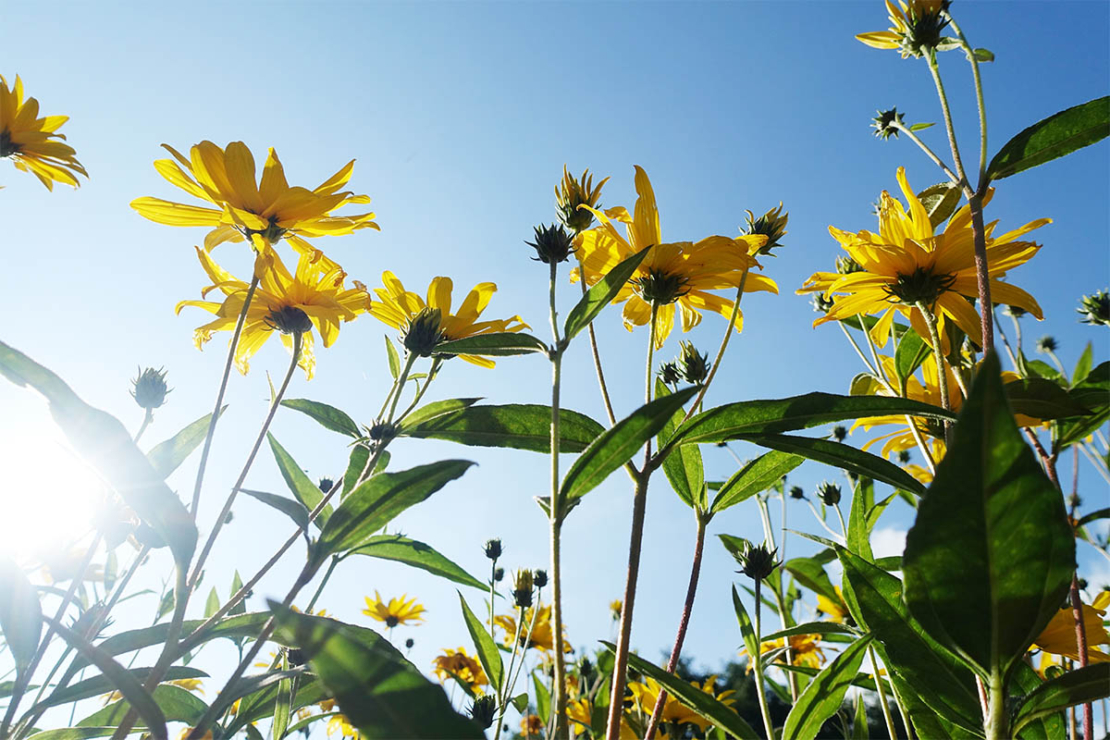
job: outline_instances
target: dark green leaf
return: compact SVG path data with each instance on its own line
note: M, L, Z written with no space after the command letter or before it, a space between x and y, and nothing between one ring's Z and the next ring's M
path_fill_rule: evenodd
M995 61L995 55L990 50L983 48L976 48L973 52L977 61L987 63Z
M324 618L302 615L271 601L277 625L277 632L304 651L313 671L334 695L342 711L368 740L383 738L452 738L480 740L485 736L474 723L455 712L442 688L430 682L386 640L372 631Z
M387 334L384 336L387 354L387 359L390 372L393 379L396 380L399 376L401 368L400 359L393 343Z
M191 725L198 722L209 706L201 699L185 689L173 685L161 684L154 689L150 696L166 718L166 722L183 722ZM125 698L108 705L81 720L77 726L90 728L110 725L117 726L129 712L131 705ZM146 726L144 721L139 721L136 726L142 728Z
M634 654L629 654L628 661L632 668L654 679L676 699L702 717L740 740L760 740L761 736L730 707L724 704L700 688L658 667ZM603 645L611 651L616 650L611 643L602 641Z
M847 525L846 542L849 550L870 562L875 561L870 542L871 527L868 520L870 509L868 492L873 492L873 487L857 485L853 494ZM866 480L861 478L860 484Z
M933 185L917 195L929 216L932 227L935 229L952 215L958 206L961 198L961 189L950 181ZM922 128L926 128L934 124L914 124ZM912 127L911 130L920 130Z
M147 453L147 457L151 464L161 477L165 479L180 466L204 439L207 434L212 413L208 413L191 423L171 438L158 444ZM226 404L221 410L221 415L227 409Z
M549 453L551 444L550 435L551 411L549 406L528 404L475 406L450 413L403 430L401 434L405 436L446 440L473 446L501 447ZM560 409L560 452L581 452L605 430L600 424L586 416L567 409Z
M770 488L802 463L805 458L801 456L773 450L747 463L724 484L714 499L711 509L712 513L718 513Z
M1014 412L1042 420L1052 420L1091 414L1087 407L1079 403L1063 388L1052 380L1034 377L1030 377L1013 381L1005 384L1004 390Z
M315 420L325 428L358 439L361 435L358 425L343 411L327 404L306 399L287 399L282 401L281 405L302 412Z
M49 730L33 734L36 740L84 740L90 738L106 737L115 733L117 726L112 726L90 727L79 727Z
M909 530L903 561L906 601L915 618L933 637L989 675L997 669L1004 677L1054 615L1068 590L1075 565L1075 544L1061 495L1046 476L1017 428L1003 388L997 354L986 355L954 431L952 445L938 466L935 479L920 504L914 526Z
M872 639L866 635L855 642L838 656L815 677L800 695L789 714L783 729L783 736L796 740L814 740L824 723L837 712L865 656Z
M735 585L732 588L732 597L734 609L742 635L743 640L749 656L754 656L758 654L758 647L757 640L752 622L736 590Z
M196 545L197 531L189 512L173 492L167 487L160 474L134 443L124 426L114 417L85 403L57 375L0 341L0 373L18 385L32 387L48 399L52 416L76 450L101 473L104 478L134 511L168 544L179 567L187 567Z
M433 402L413 411L404 418L402 426L411 427L419 424L445 415L451 412L467 408L478 402L482 398L466 398L452 399Z
M449 482L462 476L474 462L460 460L448 460L417 467L397 473L382 473L367 480L343 500L321 532L314 555L320 561L329 555L359 548L394 518L408 508L426 499Z
M345 498L354 489L359 478L364 471L370 457L369 451L367 447L361 444L356 444L351 450L348 466L343 479L343 487L341 498ZM388 456L388 451L382 454Z
M660 431L678 409L701 389L695 386L649 402L598 436L576 460L564 478L561 488L561 494L567 502L580 498L603 482L610 474L624 465L643 445Z
M297 525L303 529L307 529L310 512L303 504L298 501L280 496L275 494L247 489L240 489L240 492L253 498L285 514Z
M1030 722L1078 704L1098 701L1110 696L1110 663L1103 662L1066 672L1054 679L1048 681L1026 696L1017 709L1013 724L1013 730L1015 734Z
M267 438L282 476L290 490L301 504L311 512L323 499L324 495L317 484L312 481L286 450L282 447L271 433L267 432ZM313 524L318 528L323 529L332 514L332 507L329 503L313 520Z
M40 641L43 619L38 595L18 565L8 557L0 555L0 631L19 671L24 669L32 662Z
M807 635L818 634L822 635L835 634L858 636L858 630L844 624L825 621L803 623L787 629L763 636L763 643L797 635Z
M98 696L112 692L116 687L107 675L98 675L77 682L53 692L36 706L40 708L47 708ZM172 666L166 670L162 681L169 681L193 678L203 678L209 675L203 671L193 668L178 666ZM149 667L124 669L141 683L145 682L151 671Z
M564 329L564 341L568 342L591 323L596 316L611 302L629 279L646 256L650 249L644 249L622 261L611 270L584 294L568 315Z
M407 538L398 534L384 534L371 537L356 549L351 551L351 555L362 555L400 562L418 568L460 584L480 589L488 590L488 586L469 574L456 564L427 544Z
M469 355L492 356L508 356L548 352L548 347L543 341L527 333L498 332L496 333L480 334L465 338L438 344L435 349L435 355Z
M1089 341L1077 362L1072 374L1071 381L1072 386L1078 385L1086 380L1092 369L1093 365L1093 345Z
M1062 711L1058 711L1033 720L1026 725L1020 733L1013 732L1015 737L1019 737L1023 740L1054 740L1065 736L1064 715ZM1009 692L1011 699L1012 709L1016 710L1022 698L1032 693L1042 686L1045 682L1029 664L1024 660L1017 665L1012 677Z
M1110 133L1110 97L1102 97L1057 113L1025 129L1006 143L992 159L987 169L987 175L990 180L998 180L1058 158L1103 139Z
M696 445L680 446L665 457L662 466L665 474L673 489L688 506L703 511L708 507L705 498L704 466L700 448ZM680 406L657 434L657 440L660 450L685 417L685 410ZM658 377L655 382L655 398L660 398L670 395L670 390Z
M1083 526L1099 519L1110 518L1110 508L1103 508L1089 513L1080 518L1077 523L1077 527Z
M824 596L835 604L841 599L837 593L822 564L818 559L810 557L792 558L785 562L782 567L793 576L799 583L813 591Z
M481 620L473 613L460 592L459 597L466 625L470 635L480 662L493 687L500 691L503 683L503 663L497 647L488 631L484 628Z

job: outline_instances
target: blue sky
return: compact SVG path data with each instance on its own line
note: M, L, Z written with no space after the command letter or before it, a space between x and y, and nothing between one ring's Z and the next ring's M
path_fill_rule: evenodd
M532 225L554 219L552 189L564 165L613 177L602 196L606 205L633 205L633 164L644 166L655 184L665 240L737 233L746 209L760 213L782 201L791 215L787 246L765 265L782 292L745 298L745 332L732 344L710 402L791 395L814 389L845 392L859 362L834 326L815 328L808 298L792 293L812 271L828 269L839 250L826 228L874 228L871 206L902 164L919 191L943 178L909 141L878 142L867 127L876 109L897 106L909 122L941 120L925 63L863 46L852 35L888 26L882 3L425 3L112 5L74 4L59 12L31 2L5 6L8 26L38 31L6 35L3 75L18 74L46 112L72 116L64 130L92 177L78 190L45 191L34 179L0 163L0 214L9 266L0 275L7 312L0 338L57 371L87 400L137 428L142 414L126 394L136 365L166 366L174 391L145 440L157 442L209 410L222 367L222 339L197 353L190 334L205 317L195 310L173 316L175 302L197 296L205 280L192 249L204 233L146 222L127 206L138 195L180 199L152 168L163 141L183 150L200 139L245 141L261 160L268 145L278 149L291 183L314 186L354 157L353 190L371 195L382 229L318 242L354 277L375 287L386 268L419 291L437 274L454 278L457 301L477 281L497 281L491 316L521 314L541 337L546 334L545 269L528 259ZM1110 281L1108 147L1104 144L1002 182L987 214L1005 230L1046 215L1055 223L1035 233L1043 252L1009 278L1038 297L1048 320L1024 325L1027 340L1052 332L1069 367L1090 340L1100 361L1109 355L1106 331L1076 323L1076 300ZM1059 110L1107 94L1109 5L1095 2L957 3L952 9L974 45L992 49L998 61L983 68L992 152L1020 129ZM484 539L502 537L509 567L542 567L547 559L544 519L532 499L542 493L541 456L402 440L393 451L398 469L451 456L475 460L480 467L396 521L397 529L431 544L481 577ZM588 646L613 634L606 605L622 591L631 496L626 479L615 476L576 509L566 529L568 626L573 645ZM633 644L651 659L672 642L689 566L694 518L659 479L649 500L642 588ZM411 657L423 668L440 648L467 644L453 589L423 573L369 559L347 563L329 585L322 603L339 617L357 620L364 594L415 595L430 609L426 625L396 634L417 640ZM327 401L368 423L388 388L380 322L363 316L318 356L317 379L295 378L289 395ZM265 414L266 371L279 376L287 360L274 342L257 356L247 377L235 375L206 486L200 521L207 529ZM741 643L728 599L734 565L711 540L686 651L700 664L717 667ZM430 393L437 398L481 395L496 403L545 401L549 374L545 360L506 358L493 372L453 363ZM232 567L250 574L288 534L288 523L252 501L241 501L208 571L223 593ZM44 403L9 384L0 384L0 441L23 452L6 461L41 493L52 484L28 434L46 424ZM613 310L598 320L602 351L618 408L628 414L642 398L644 332L626 333ZM273 432L313 477L338 474L346 461L343 441L289 411L281 413ZM976 160L977 127L967 65L950 52L941 60L967 162ZM578 341L565 361L565 405L603 419L587 345ZM714 521L712 533L759 537L758 513L748 504ZM273 461L263 454L248 480L253 489L284 491ZM291 562L266 578L250 605L283 591L298 564ZM880 525L893 548L912 520L908 508L891 509ZM689 337L705 351L717 347L723 322L711 315ZM1089 502L1106 501L1107 487L1084 462L1080 488ZM215 256L240 276L250 268L245 249L227 244ZM736 467L722 450L705 450L709 477L724 478ZM836 472L809 463L792 478L809 490ZM1108 583L1106 562L1081 545L1081 556ZM946 149L941 125L922 134L938 151ZM192 486L188 465L171 482L186 495ZM807 509L794 508L798 526L817 531ZM565 284L560 308L569 310L578 287ZM145 603L119 623L147 620ZM677 333L661 355L677 352Z

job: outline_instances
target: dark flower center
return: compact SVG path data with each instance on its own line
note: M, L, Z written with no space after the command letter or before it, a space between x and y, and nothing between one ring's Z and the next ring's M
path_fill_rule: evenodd
M955 280L955 275L948 274L938 275L927 269L919 267L911 275L898 275L896 282L884 288L888 295L905 304L913 305L919 303L923 303L928 306L933 306L939 296L950 289Z
M400 620L397 616L393 615L388 615L385 620L385 622L388 628L392 628L398 625Z
M312 327L311 321L306 313L301 309L291 306L284 306L270 311L264 322L271 330L277 330L284 334L303 334L310 331Z
M672 303L689 293L689 289L685 287L689 280L685 276L669 274L652 268L646 276L635 278L632 281L644 301L659 306Z
M5 129L6 130L0 131L0 158L8 157L17 153L20 148L18 144L14 144L11 140L11 132Z

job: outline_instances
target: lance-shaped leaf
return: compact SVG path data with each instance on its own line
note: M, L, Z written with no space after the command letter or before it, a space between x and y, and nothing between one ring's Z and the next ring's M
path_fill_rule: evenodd
M47 398L52 416L79 454L97 469L104 478L134 511L168 544L179 567L187 567L196 546L197 532L191 516L176 495L167 487L160 474L135 444L124 426L114 417L85 403L57 375L0 341L0 373L18 385L32 387Z
M814 740L823 724L837 712L865 656L872 636L864 636L853 643L809 682L790 711L783 729L783 737L793 740Z
M462 476L474 463L462 460L446 460L395 473L382 473L367 480L343 500L323 529L314 552L314 559L322 560L329 555L359 548L404 510L426 499L449 482Z
M815 634L826 635L840 635L859 636L859 632L854 628L844 624L826 621L802 623L790 628L765 635L762 641L767 642L798 635L811 635Z
M800 465L804 460L803 456L773 450L745 464L741 469L731 476L719 490L711 506L711 511L716 514L770 488L782 478Z
M287 399L282 401L281 405L301 412L314 419L326 429L358 439L361 435L358 426L351 417L341 410L327 404L306 399Z
M700 449L697 445L684 445L673 451L664 458L662 466L665 474L673 489L688 506L704 511L707 507L703 460ZM680 406L665 424L656 437L661 450L685 417L685 410ZM658 377L655 382L655 398L660 398L670 395L671 391Z
M910 377L931 353L931 347L911 328L907 328L900 337L895 354L895 366L897 374L903 382Z
M472 446L514 448L549 454L551 445L550 434L551 410L549 406L530 404L474 406L443 415L412 426L406 426L399 432L403 436L446 440ZM581 452L605 430L600 424L585 415L566 409L560 409L560 452Z
M992 159L987 169L987 175L990 180L1001 179L1066 155L1081 148L1097 142L1110 134L1110 97L1102 97L1057 113L1025 129L1004 145Z
M634 654L629 654L628 659L630 667L655 680L671 695L678 701L730 735L741 740L758 740L762 737L731 708L700 688L662 669ZM615 646L611 643L602 641L603 645L611 651L615 651Z
M646 256L650 249L644 249L627 258L611 269L605 276L589 289L568 314L564 329L564 341L568 342L581 331L586 328L601 311L613 300Z
M168 722L182 722L192 725L199 721L208 708L207 704L194 694L178 686L167 684L159 684L150 694L154 702L162 712ZM78 727L89 727L110 726L114 729L105 734L111 735L131 709L130 703L124 698L107 705L78 722ZM141 720L136 725L140 728L144 727L145 721Z
M290 518L293 522L304 530L308 527L310 512L301 502L275 494L247 489L240 489L240 492L257 500L283 513Z
M840 598L823 566L823 562L819 559L814 557L801 557L789 559L781 566L800 583L807 588L825 597L834 603L838 602Z
M0 556L0 631L14 659L17 671L21 672L31 663L39 645L43 620L39 599L35 590L17 564L7 556Z
M1079 402L1066 390L1054 381L1036 377L1030 377L1006 383L1004 389L1014 413L1026 415L1041 420L1051 420L1090 415L1091 411L1086 406Z
M488 586L472 576L455 563L427 544L395 534L384 534L371 537L355 550L350 551L350 555L362 555L400 562L418 568L460 584L488 591Z
M543 341L527 333L498 332L496 333L480 334L465 338L436 344L435 355L458 355L507 356L548 352L548 347Z
M1025 697L1017 707L1013 723L1013 731L1016 735L1029 723L1047 717L1068 707L1083 703L1096 702L1110 696L1110 663L1103 662L1090 665L1067 672L1042 684Z
M758 646L753 624L742 602L734 585L732 588L732 599L735 613L741 632L743 641L749 657L754 657L758 652Z
M115 690L115 686L107 675L97 675L56 690L36 706L36 708L46 708L106 694ZM206 672L185 666L172 666L165 671L162 681L171 681L184 679L209 677ZM149 667L124 669L140 682L145 682L151 671Z
M351 449L348 466L344 474L341 498L345 498L355 487L360 477L365 470L370 457L369 449L362 444L356 444ZM382 458L388 458L389 452L382 452Z
M330 619L299 614L271 601L279 636L302 650L313 671L334 695L342 711L368 740L383 738L451 738L480 740L485 736L477 725L454 710L442 687L429 681L386 640L372 631L344 624Z
M565 476L561 488L561 496L568 502L580 498L601 483L613 472L621 467L640 449L666 425L676 411L701 389L697 386L681 390L674 394L655 399L644 405L603 433L579 456Z
M403 421L403 426L408 427L417 425L458 410L468 408L482 399L480 397L442 400L430 403L415 410L406 416Z
M207 434L212 414L208 413L201 417L187 426L169 439L158 444L147 453L147 458L158 473L165 479L181 465L203 440ZM219 410L221 415L227 409L226 405Z
M906 601L911 612L932 637L963 657L986 677L996 670L1005 677L1056 612L1068 590L1075 565L1075 543L1061 494L1045 475L1017 427L1003 388L997 354L991 353L984 359L955 429L952 444L938 467L928 493L921 501L914 526L909 530L903 561Z
M267 438L282 476L290 490L301 504L311 512L323 500L324 494L316 483L310 479L287 451L280 444L272 434L267 431ZM323 528L332 514L332 507L329 503L313 521L317 528Z
M480 662L493 687L499 692L502 688L504 673L503 664L500 653L492 637L484 626L481 620L472 612L461 593L458 594L465 622Z
M803 429L833 422L878 416L907 414L941 420L953 420L954 414L938 407L906 399L875 396L844 396L819 392L781 399L744 401L720 406L701 413L693 417L677 431L671 443L715 443L740 439L741 435L757 433L776 433Z
M34 735L38 740L85 740L92 738L107 737L115 733L117 726L106 726L75 727L50 730L39 732Z

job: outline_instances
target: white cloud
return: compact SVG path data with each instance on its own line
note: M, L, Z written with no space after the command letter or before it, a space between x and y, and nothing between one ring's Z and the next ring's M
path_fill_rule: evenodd
M878 558L896 556L901 556L905 548L907 530L895 527L883 527L872 531L871 543L874 556Z

